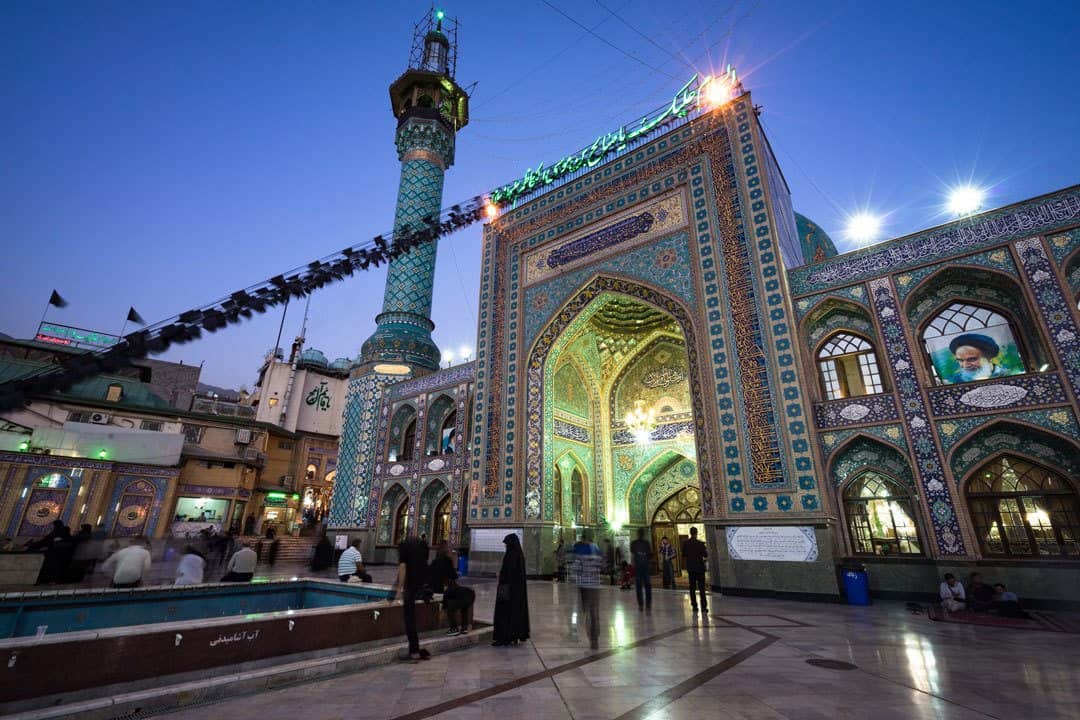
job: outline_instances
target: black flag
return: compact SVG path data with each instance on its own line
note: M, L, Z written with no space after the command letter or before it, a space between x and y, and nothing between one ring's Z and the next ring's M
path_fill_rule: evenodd
M67 307L68 303L54 288L47 304L60 308Z
M126 321L136 323L140 325L144 325L146 324L144 320L137 312L133 306L128 309L129 310Z

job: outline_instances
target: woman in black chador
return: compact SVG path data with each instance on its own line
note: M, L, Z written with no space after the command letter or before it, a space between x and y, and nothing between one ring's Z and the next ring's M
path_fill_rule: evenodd
M527 640L530 634L524 557L518 536L512 532L503 539L506 549L499 574L494 614L493 646L505 646Z

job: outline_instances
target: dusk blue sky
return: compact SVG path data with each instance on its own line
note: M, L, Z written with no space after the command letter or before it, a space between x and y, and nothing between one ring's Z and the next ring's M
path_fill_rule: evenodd
M398 176L387 87L406 67L413 23L431 7L424 2L46 2L14 0L0 7L0 228L5 257L0 294L0 332L30 338L54 286L71 303L50 320L117 333L130 304L153 322L390 229ZM638 60L593 37L541 1L448 3L445 10L462 21L458 81L475 87L470 124L458 136L456 163L446 178L445 206L491 189L542 161L552 161L662 103L694 73L732 62L753 94L799 211L821 224L841 245L845 214L865 207L886 214L890 238L943 222L942 199L947 186L970 179L991 188L990 206L1002 205L1077 183L1079 163L1080 4L1065 2L742 2L610 0L582 0L549 2ZM440 242L433 318L440 347L474 345L481 230L476 226ZM332 358L356 355L381 305L385 273L380 269L320 291L311 300L308 341ZM165 358L205 364L203 381L233 387L252 383L261 358L274 342L281 312L273 312L166 354ZM299 329L303 307L290 307L283 346Z

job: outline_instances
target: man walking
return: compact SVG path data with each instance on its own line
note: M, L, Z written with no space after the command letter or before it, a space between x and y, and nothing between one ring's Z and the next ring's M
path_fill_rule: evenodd
M645 538L645 528L639 528L637 532L637 538L630 546L630 551L634 568L636 597L640 612L646 610L651 612L652 595L651 578L651 546Z
M583 618L585 622L590 641L590 648L596 650L599 646L599 597L601 580L605 566L605 558L600 549L592 540L591 532L585 529L580 540L574 545L572 565L573 578L579 589Z
M697 539L698 531L696 527L690 527L690 538L683 543L683 557L689 580L691 608L694 613L698 613L698 601L695 595L695 588L700 596L700 605L702 613L708 615L708 601L705 584L705 561L708 555L705 544Z
M250 543L245 540L240 548L230 559L226 568L226 574L221 578L221 582L251 582L258 562L258 554L250 547Z
M149 550L150 542L144 538L136 538L132 544L112 554L105 562L102 568L104 572L112 574L112 588L133 588L139 586L142 581L150 572L152 565L151 554Z
M674 578L674 562L676 555L676 550L675 546L671 544L666 536L663 536L659 548L659 554L662 565L663 589L674 589L675 585Z

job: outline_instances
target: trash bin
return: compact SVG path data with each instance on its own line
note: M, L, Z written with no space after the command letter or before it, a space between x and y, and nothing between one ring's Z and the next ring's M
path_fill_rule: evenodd
M458 557L458 572L459 576L464 577L468 576L468 557L466 553L460 553Z
M865 606L870 604L869 575L862 565L847 565L842 568L842 579L848 604Z

